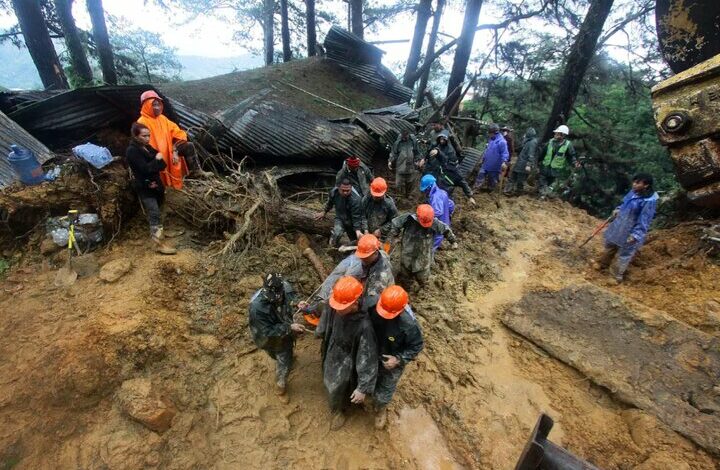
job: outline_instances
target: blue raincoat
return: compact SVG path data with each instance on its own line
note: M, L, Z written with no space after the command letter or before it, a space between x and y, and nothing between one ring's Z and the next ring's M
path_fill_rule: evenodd
M508 162L510 157L506 140L498 131L488 142L488 144L483 156L483 160L482 169L486 172L500 172L502 164Z
M605 231L604 238L606 247L615 246L619 248L618 259L618 274L623 274L637 251L643 244L652 221L655 215L658 198L658 194L654 191L650 196L641 195L632 190L625 195L622 203L618 208L619 212L617 216ZM635 239L635 243L627 243L630 236Z
M450 219L455 207L454 201L451 199L446 191L437 186L437 184L433 184L428 194L428 204L432 206L436 218L450 227ZM437 250L445 236L441 235L436 235L434 241L433 250Z

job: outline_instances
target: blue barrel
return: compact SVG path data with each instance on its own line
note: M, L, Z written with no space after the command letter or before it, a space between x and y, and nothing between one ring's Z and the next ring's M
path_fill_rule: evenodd
M45 180L42 168L32 151L15 145L11 145L11 151L8 156L8 160L19 177L22 183L29 185L34 185L42 183Z

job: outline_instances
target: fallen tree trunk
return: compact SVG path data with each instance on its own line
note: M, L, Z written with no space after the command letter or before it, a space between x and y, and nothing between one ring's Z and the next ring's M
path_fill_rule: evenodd
M328 274L322 262L312 248L309 247L303 250L303 255L310 260L319 276L321 281L323 281L327 278Z
M589 285L552 292L532 292L525 295L522 300L505 311L501 319L506 326L535 343L552 355L582 372L594 382L612 391L619 399L654 414L672 428L715 455L720 454L720 390L717 385L720 381L720 340L678 321L664 313L639 306L625 305L621 298L611 292Z

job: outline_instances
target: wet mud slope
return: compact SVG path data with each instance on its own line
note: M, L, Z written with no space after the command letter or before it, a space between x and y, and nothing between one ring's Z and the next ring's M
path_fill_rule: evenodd
M320 371L319 342L309 335L298 339L295 365L290 378L290 405L282 404L272 392L274 363L249 340L246 311L250 296L261 284L260 275L271 267L287 273L301 294L309 295L321 280L303 254L300 233L282 233L262 248L224 258L213 255L223 243L208 244L202 234L189 231L177 241L180 253L173 257L162 257L147 250L145 223L138 217L106 248L94 254L98 265L122 258L130 260L131 270L112 283L90 273L65 291L51 285L61 255L41 257L33 244L0 285L0 398L0 467L24 469L51 468L115 469L156 468L178 469L293 468L379 469L390 468L444 468L512 469L540 412L547 412L557 421L550 439L605 469L714 469L719 461L648 413L623 402L615 394L501 324L501 313L535 291L556 292L569 286L590 283L656 309L678 299L681 288L667 291L644 280L659 262L666 262L678 283L697 284L697 278L717 279L717 266L708 260L693 258L694 270L674 265L672 243L666 253L649 243L626 286L609 286L604 276L589 269L586 260L599 248L593 243L580 252L575 247L597 222L571 206L522 198L502 201L498 210L492 197L480 195L477 208L461 207L453 222L462 243L459 251L440 251L431 284L412 299L426 339L426 350L407 368L393 403L387 430L375 431L371 414L356 408L341 431L331 432ZM668 309L668 314L711 335L717 334L706 315L693 312L720 300L697 285L703 299ZM339 259L325 249L322 237L308 240L328 269Z

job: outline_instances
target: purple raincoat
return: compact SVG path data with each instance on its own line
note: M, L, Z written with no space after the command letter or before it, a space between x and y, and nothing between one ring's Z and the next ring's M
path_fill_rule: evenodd
M451 215L453 214L455 206L454 201L451 199L446 191L438 187L437 184L433 184L428 194L428 204L431 205L435 213L435 217L450 227ZM445 237L442 235L436 235L434 241L433 250L437 250Z

